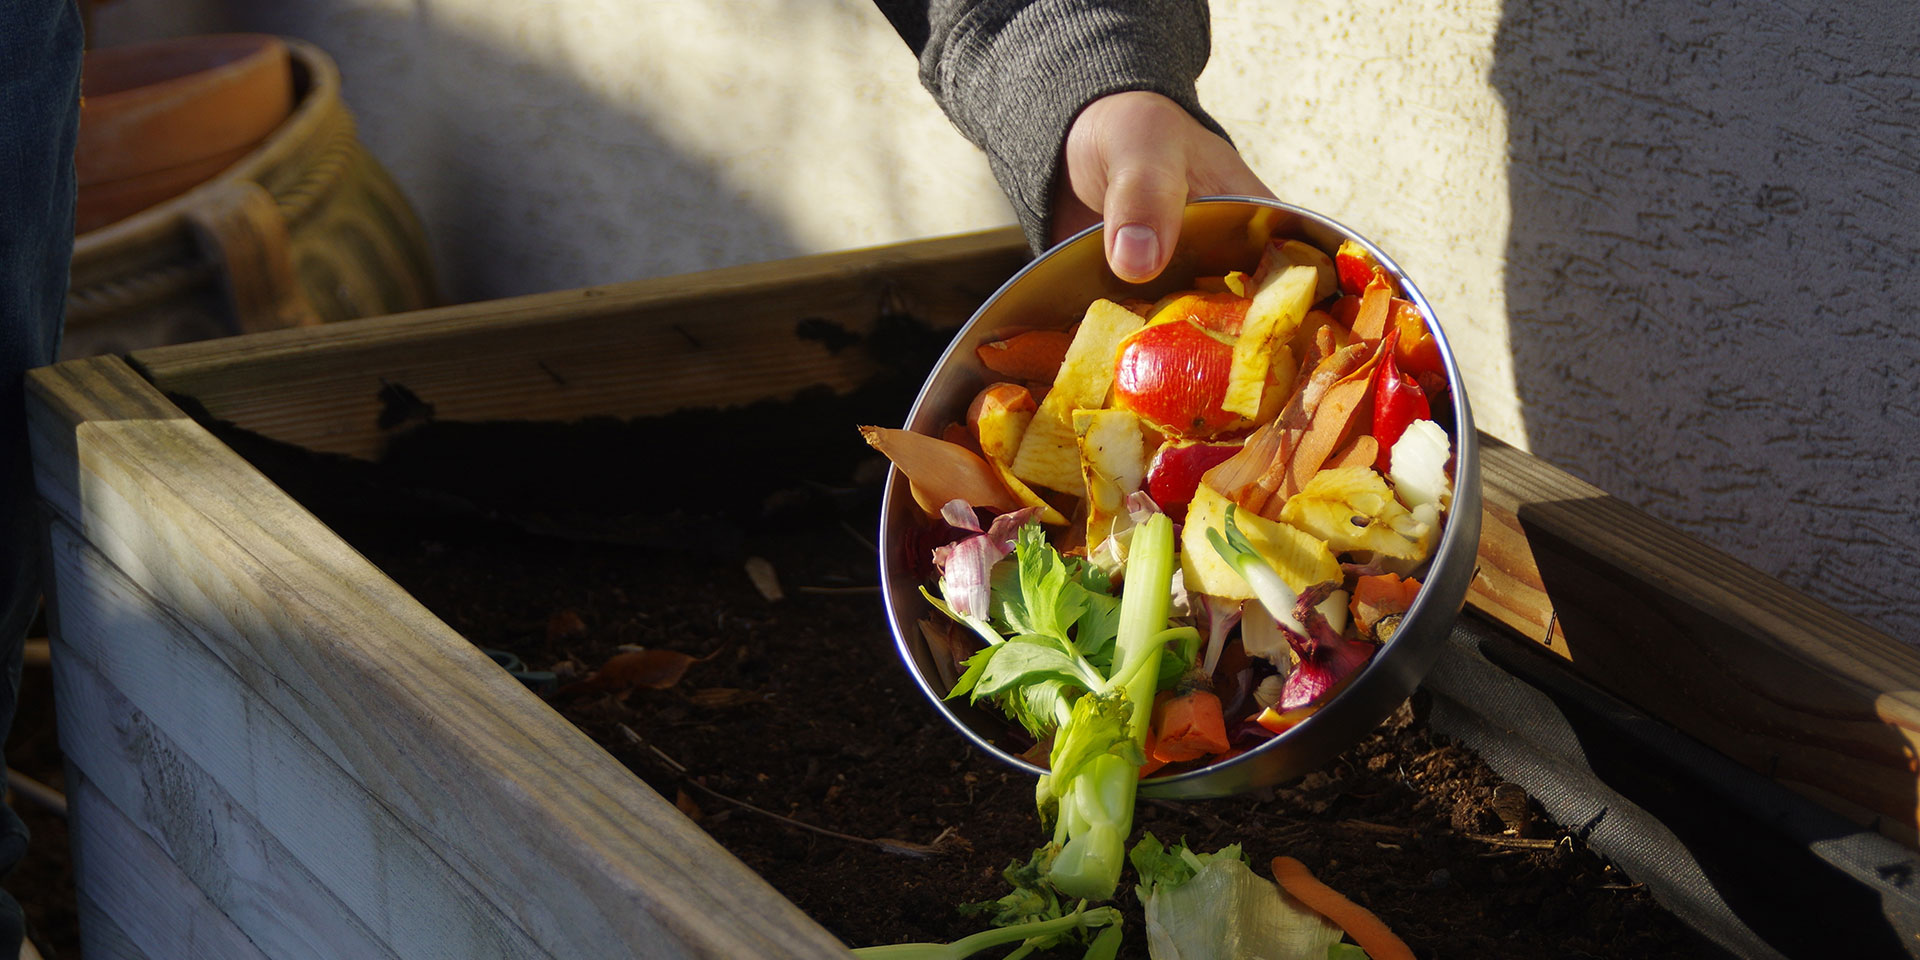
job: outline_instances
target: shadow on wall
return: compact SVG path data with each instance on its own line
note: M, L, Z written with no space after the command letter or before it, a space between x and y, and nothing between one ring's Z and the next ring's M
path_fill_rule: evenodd
M1496 39L1491 79L1504 101L1509 123L1512 223L1507 254L1507 300L1517 383L1532 450L1658 516L1896 637L1920 643L1920 601L1909 572L1920 567L1920 260L1920 75L1914 66L1920 7L1904 0L1835 5L1741 4L1716 0L1656 0L1655 4L1507 0Z
M257 5L219 1L209 29L270 32L310 39L340 63L345 99L360 123L363 138L401 184L425 222L445 293L454 301L477 300L796 255L803 249L785 223L732 183L711 159L690 153L650 119L643 99L620 94L641 80L637 77L580 77L575 59L548 38L496 36L512 31L483 6L454 17L456 4L423 2L379 8L315 2ZM795 90L742 87L742 97L798 99ZM788 115L804 115L804 104L789 101L779 108ZM572 222L556 224L555 211L579 212Z

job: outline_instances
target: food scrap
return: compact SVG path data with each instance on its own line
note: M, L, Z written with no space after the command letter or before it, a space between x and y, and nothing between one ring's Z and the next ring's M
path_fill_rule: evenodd
M1414 605L1452 502L1453 437L1433 417L1450 409L1442 356L1419 311L1364 247L1348 242L1331 254L1298 240L1275 239L1251 271L1204 278L1156 302L1096 300L1065 329L1029 328L976 349L992 381L935 436L866 426L861 432L903 472L926 521L905 540L933 548L909 564L931 572L921 592L954 629L922 628L949 696L992 703L1032 745L1024 754L1047 767L1035 792L1043 823L1053 830L1045 881L1064 898L1102 901L1117 888L1140 777L1196 769L1253 748L1310 717L1368 663Z

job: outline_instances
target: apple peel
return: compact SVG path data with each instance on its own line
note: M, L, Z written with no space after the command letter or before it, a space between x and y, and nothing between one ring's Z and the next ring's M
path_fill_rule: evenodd
M1087 543L1098 544L1131 525L1128 504L1129 497L1142 489L1148 464L1148 454L1140 419L1130 412L1110 410L1079 410L1074 413L1073 419L1082 470L1088 493Z
M1031 421L1011 465L1012 473L1023 481L1078 496L1085 493L1071 418L1074 410L1103 408L1113 381L1113 359L1122 340L1146 322L1139 315L1114 302L1102 299L1092 302L1067 351L1056 378Z
M1311 308L1319 272L1312 266L1292 265L1262 283L1255 292L1233 349L1233 359L1226 392L1221 405L1222 409L1251 419L1258 415L1275 343L1290 343L1293 333Z

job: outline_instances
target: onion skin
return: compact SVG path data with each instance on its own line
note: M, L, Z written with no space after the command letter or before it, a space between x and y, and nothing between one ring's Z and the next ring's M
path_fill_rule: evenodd
M956 498L973 506L1004 513L1024 506L1004 485L990 466L979 456L957 444L905 430L862 425L860 431L869 444L886 456L906 475L918 495L923 495L936 508Z

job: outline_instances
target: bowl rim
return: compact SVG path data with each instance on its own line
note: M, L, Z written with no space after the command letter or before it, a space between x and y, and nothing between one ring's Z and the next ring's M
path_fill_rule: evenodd
M1309 717L1293 727L1227 759L1176 773L1142 778L1139 785L1143 796L1219 795L1268 784L1255 782L1237 790L1210 791L1209 783L1237 781L1255 773L1269 757L1314 738L1315 722L1362 698L1367 679L1390 671L1383 665L1416 646L1417 633L1404 625L1431 625L1440 615L1435 604L1446 603L1457 616L1474 563L1479 531L1478 446L1468 398L1454 351L1429 300L1398 263L1369 238L1331 217L1285 201L1240 195L1212 195L1189 200L1188 208L1234 203L1275 209L1363 246L1399 284L1403 297L1414 303L1434 336L1449 381L1455 464L1455 487L1447 523L1427 563L1428 576L1398 632ZM898 468L892 468L882 500L880 533L882 598L899 660L934 707L969 743L1001 761L1038 777L1047 770L1006 750L963 720L916 662L917 617L904 617L896 607L896 572L888 551L897 547L888 525L901 497L915 511ZM1053 259L1102 232L1104 225L1095 223L1054 245L1022 267L983 302L953 336L908 410L907 429L921 416L939 378L956 362L962 363L972 333L1015 288ZM1458 583L1458 596L1444 601L1429 588L1444 558L1458 558L1449 572ZM1413 653L1415 676L1405 692L1410 694L1431 663L1431 651ZM1387 717L1383 713L1367 725L1369 730ZM970 712L992 715L968 706Z

